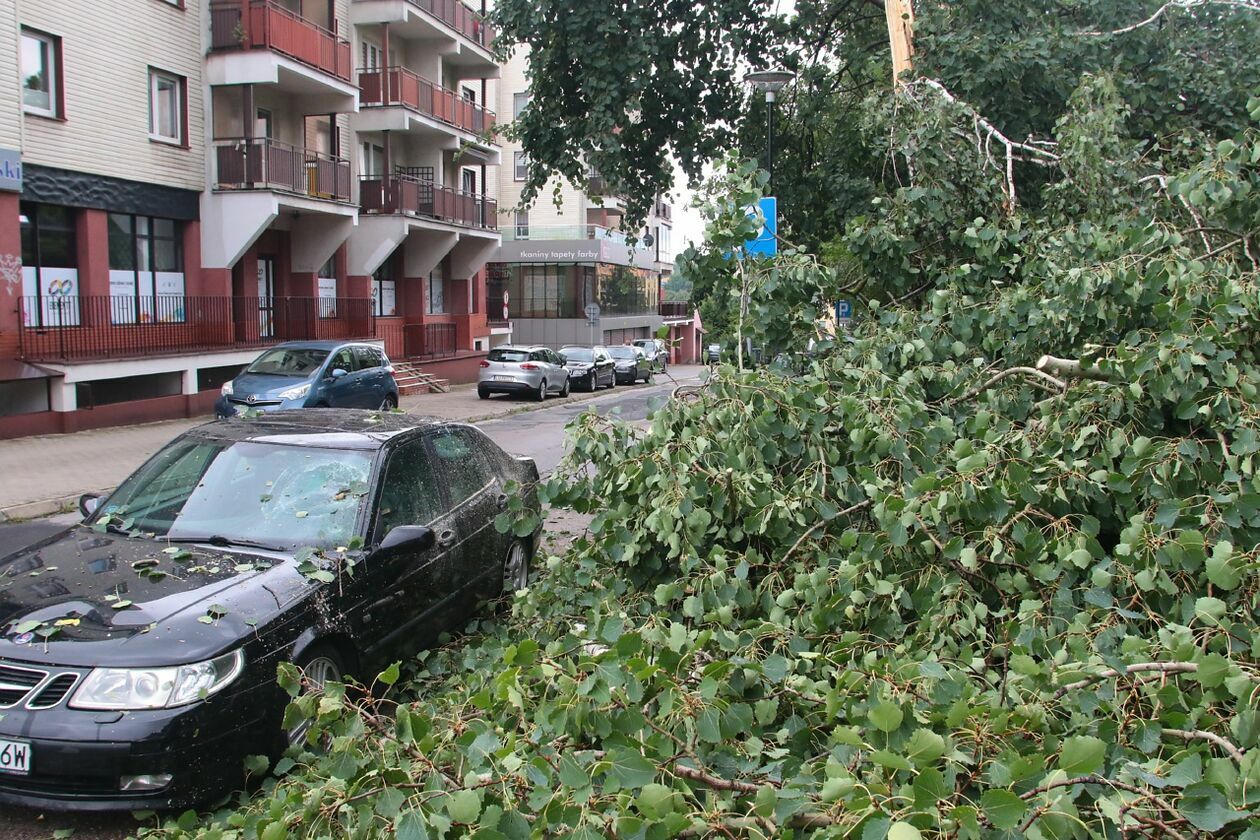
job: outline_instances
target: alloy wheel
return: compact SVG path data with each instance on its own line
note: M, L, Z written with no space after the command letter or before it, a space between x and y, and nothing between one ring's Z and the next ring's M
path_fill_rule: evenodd
M504 562L503 583L503 591L510 594L526 588L528 584L529 569L528 552L522 542L516 541L512 545Z
M338 682L342 680L342 674L340 665L330 657L323 655L318 655L302 666L304 692L315 690L321 690L329 682ZM304 743L311 724L310 720L303 720L287 731L288 745L295 746Z

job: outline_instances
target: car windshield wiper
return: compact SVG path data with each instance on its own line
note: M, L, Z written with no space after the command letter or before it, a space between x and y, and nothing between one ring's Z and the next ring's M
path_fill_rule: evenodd
M247 539L231 538L220 535L183 535L172 537L164 537L170 543L202 543L222 547L243 547L260 549L279 552L286 552L290 550L288 546L279 546Z

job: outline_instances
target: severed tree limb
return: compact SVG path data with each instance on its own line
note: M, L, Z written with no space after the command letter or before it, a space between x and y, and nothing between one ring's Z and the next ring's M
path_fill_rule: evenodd
M1041 381L1034 380L1033 384L1044 387L1053 394L1060 394L1067 390L1067 383L1042 370L1026 367L1013 367L996 374L980 385L974 387L952 402L962 402L975 397L1001 380L1009 376L1018 374L1032 376L1044 381L1049 387L1044 386Z
M1239 764L1243 763L1245 756L1240 749L1229 741L1211 732L1203 730L1185 730L1169 728L1163 728L1162 733L1186 740L1205 740L1218 746Z
M676 775L698 782L715 789L736 791L744 793L757 793L763 785L735 780L729 780L716 777L697 769L675 763L673 770Z
M1080 360L1059 358L1051 355L1043 355L1036 363L1037 371L1053 373L1064 379L1088 379L1098 381L1112 381L1113 377L1094 365L1087 366L1082 364Z
M1058 699L1068 693L1085 687L1093 683L1119 676L1145 672L1174 673L1192 673L1197 672L1198 668L1197 664L1192 662L1148 662L1128 665L1123 670L1107 669L1098 674L1062 686L1053 694L1052 699Z
M1122 28L1108 31L1083 31L1074 33L1078 36L1095 37L1107 37L1131 32L1154 23L1170 9L1190 9L1204 6L1217 5L1252 11L1260 11L1260 2L1256 0L1171 0L1160 7L1146 19Z

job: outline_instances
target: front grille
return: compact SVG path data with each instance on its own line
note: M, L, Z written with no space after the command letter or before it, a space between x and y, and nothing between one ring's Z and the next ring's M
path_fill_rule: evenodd
M26 705L31 709L47 709L55 706L62 702L77 682L78 675L74 673L62 673L50 679Z
M0 774L0 792L8 792L18 794L31 794L60 799L73 799L79 797L123 797L118 788L118 779L114 776L37 776L23 776Z
M238 405L249 407L268 406L279 405L283 402L281 400L267 399L259 399L252 402L245 399L230 398L229 402Z
M47 671L15 667L15 666L0 664L0 708L7 708L16 705L24 700L31 690L41 683L48 675Z

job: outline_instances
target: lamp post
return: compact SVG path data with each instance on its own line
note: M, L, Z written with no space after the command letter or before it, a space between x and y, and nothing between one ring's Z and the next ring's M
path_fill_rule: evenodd
M764 92L767 105L767 170L769 174L768 190L773 196L774 160L774 127L776 94L785 86L795 78L793 73L783 70L765 70L748 73L744 79L756 90Z

